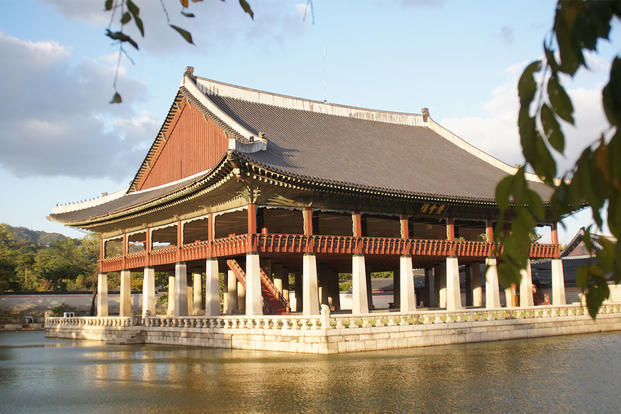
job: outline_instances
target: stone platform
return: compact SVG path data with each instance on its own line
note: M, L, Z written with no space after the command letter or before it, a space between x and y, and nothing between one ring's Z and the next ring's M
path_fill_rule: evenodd
M472 309L453 312L437 311L421 311L410 313L377 313L358 315L331 314L325 304L320 316L312 317L294 315L270 316L171 317L165 316L141 317L97 317L47 318L45 323L46 337L95 340L125 344L162 344L237 349L330 354L476 342L480 342L621 330L621 304L604 304L596 320L592 320L583 306L577 305L539 306L526 308Z

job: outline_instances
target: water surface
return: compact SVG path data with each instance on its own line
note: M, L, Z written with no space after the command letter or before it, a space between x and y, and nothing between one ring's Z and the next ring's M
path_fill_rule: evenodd
M620 380L621 370L621 333L586 335L447 346L326 356L289 354L258 351L220 350L152 345L105 345L99 342L45 339L42 332L0 333L0 413L128 413L265 412L272 413L295 412L503 412L556 413L621 412Z

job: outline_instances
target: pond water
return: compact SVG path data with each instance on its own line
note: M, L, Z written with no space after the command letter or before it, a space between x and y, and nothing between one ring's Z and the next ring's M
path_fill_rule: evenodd
M621 412L621 333L613 333L434 347L325 356L148 345L105 345L99 342L46 339L42 332L0 333L0 413L128 413L263 412L272 413L295 412L492 412L496 413L517 412L550 413Z

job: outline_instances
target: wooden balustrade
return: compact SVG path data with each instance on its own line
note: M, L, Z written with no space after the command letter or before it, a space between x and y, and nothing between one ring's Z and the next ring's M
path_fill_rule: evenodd
M389 237L361 237L329 235L274 234L245 234L231 236L208 241L199 241L179 247L173 246L155 250L132 253L128 255L101 259L101 272L109 272L143 267L148 263L152 266L171 264L179 260L184 261L200 260L210 257L231 257L253 251L261 253L282 253L299 254L306 253L329 254L403 255L405 254L417 257L446 257L454 254L459 257L478 258L483 259L490 256L501 256L504 248L493 243L481 241L439 240L431 239L405 239ZM531 246L530 258L560 257L560 245L535 243Z

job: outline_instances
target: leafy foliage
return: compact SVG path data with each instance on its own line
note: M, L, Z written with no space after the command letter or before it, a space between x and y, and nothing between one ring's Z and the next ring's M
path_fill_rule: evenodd
M93 235L88 236L81 240L76 240L64 237L58 239L49 246L38 245L23 236L25 234L42 239L50 233L36 232L18 227L15 234L10 226L0 224L0 291L42 291L95 290L97 281L97 261L99 254L99 246L98 239Z
M139 46L138 41L127 34L124 30L126 25L133 21L143 39L145 35L145 26L140 14L140 9L133 0L104 0L104 11L110 13L110 20L105 35L114 41L119 47L117 63L113 85L115 92L110 102L111 104L122 103L122 97L117 88L118 73L122 56L124 55L133 63L123 45L128 44L139 51ZM159 1L168 26L181 36L187 43L194 44L191 32L177 25L171 23L170 16L163 2ZM194 18L195 14L188 11L190 4L190 0L179 0L181 7L180 14L186 18ZM239 4L244 13L248 14L251 19L254 19L254 13L250 5L247 0L239 0ZM202 2L204 0L191 0L192 3Z
M581 68L588 69L585 57L585 51L597 51L598 40L607 40L613 19L621 18L621 1L596 1L558 0L552 33L544 43L544 59L531 62L523 72L518 84L520 103L518 125L525 164L512 176L506 177L497 186L496 197L500 212L495 238L504 244L504 260L499 266L499 274L504 285L519 283L519 270L525 266L530 247L529 233L533 233L536 223L555 223L576 210L588 206L591 210L595 224L601 230L604 224L601 211L607 208L607 225L617 241L621 235L621 133L619 129L621 118L621 59L615 57L612 62L609 81L602 91L602 100L609 126L605 131L597 131L593 142L587 145L575 165L556 180L557 166L552 153L563 155L565 148L565 136L562 129L563 124L574 124L574 106L562 83L562 76L573 77ZM621 247L618 242L607 240L597 255L598 263L578 270L577 283L586 295L589 312L595 318L602 303L609 295L608 280L621 281ZM531 167L535 174L553 191L547 206L538 194L530 190L526 172L527 167ZM503 220L508 217L513 219L510 231L505 232ZM585 237L587 247L592 248L588 226Z

